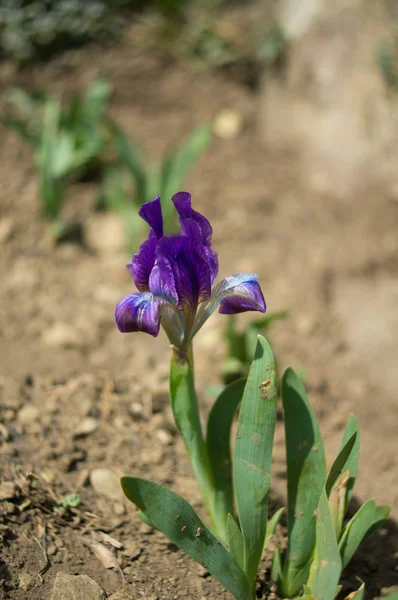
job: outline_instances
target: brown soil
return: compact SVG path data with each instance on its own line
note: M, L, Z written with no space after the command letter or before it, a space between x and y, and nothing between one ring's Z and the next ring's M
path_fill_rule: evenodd
M74 185L64 214L84 220L88 247L72 244L53 245L40 214L36 181L30 151L10 132L2 128L0 152L1 194L0 237L1 241L0 388L0 441L2 481L13 482L0 507L0 598L12 600L49 600L57 571L91 576L114 600L228 598L219 585L159 534L151 531L136 518L134 509L111 487L111 498L94 490L89 476L94 468L108 468L119 474L141 475L172 487L200 509L200 502L180 438L175 434L167 400L168 346L162 335L156 340L142 334L120 335L113 320L115 302L134 288L124 265L128 259L122 237L122 227L117 216L95 212L95 191L91 184ZM346 593L358 587L357 576L366 582L368 598L378 597L397 584L398 533L394 519L398 505L396 366L398 259L398 203L382 189L365 188L357 197L326 197L304 188L293 156L268 154L257 137L256 93L222 73L191 73L186 66L170 64L154 56L135 58L127 41L109 50L90 48L58 58L46 66L15 75L7 64L0 65L1 85L45 86L55 93L71 94L103 70L111 72L115 89L111 112L130 134L142 142L150 157L158 158L167 144L184 136L195 123L212 120L222 108L232 107L241 112L245 126L238 138L231 140L214 139L207 155L198 164L185 186L193 195L195 207L211 219L223 276L241 271L258 272L269 310L290 309L290 318L273 326L271 340L281 369L289 364L306 368L306 387L319 417L329 456L336 450L348 413L354 411L359 420L362 437L361 470L356 489L358 502L373 496L381 503L393 505L392 519L355 557L343 581ZM205 388L218 382L223 352L223 316L214 317L198 336L196 346L197 384L205 411L212 401ZM282 423L277 424L274 489L281 503L285 494ZM83 503L69 514L52 512L55 502L74 491L80 493ZM96 541L114 553L114 568L106 568L89 546ZM107 545L101 531L123 544L120 549ZM258 594L269 594L265 585ZM141 416L135 403L144 407Z

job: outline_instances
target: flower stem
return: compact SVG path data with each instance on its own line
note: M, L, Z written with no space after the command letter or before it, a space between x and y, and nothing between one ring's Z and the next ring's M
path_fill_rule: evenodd
M214 504L214 483L207 451L206 443L203 435L197 397L194 384L194 377L192 345L186 353L173 348L170 369L170 389L171 405L176 426L183 437L191 463L194 474L205 506L217 533L217 521Z

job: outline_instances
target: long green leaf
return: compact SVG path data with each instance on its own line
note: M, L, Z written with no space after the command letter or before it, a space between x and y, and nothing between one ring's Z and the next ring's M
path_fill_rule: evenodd
M272 352L267 342L262 336L258 336L257 346L246 384L240 410L234 455L234 482L239 518L244 541L244 553L245 571L250 581L254 585L257 570L264 544L267 522L273 440L276 416L277 388L275 364Z
M170 390L171 406L176 426L184 440L195 476L204 502L206 507L219 535L226 541L224 536L226 532L226 521L218 524L214 509L214 483L206 445L202 431L199 409L194 383L192 351L189 356L181 356L173 351L170 366Z
M274 534L278 523L285 509L285 507L281 507L281 508L277 510L274 514L271 519L269 519L267 523L265 539L264 544L264 549L266 548L267 544L270 539Z
M214 480L215 492L215 510L218 516L218 520L226 523L228 512L233 516L235 511L234 506L232 474L232 465L230 443L231 428L235 414L242 397L246 380L239 380L232 383L224 389L215 402L209 415L207 427L207 449Z
M249 583L242 569L225 547L210 531L187 502L175 493L155 483L137 478L123 477L121 482L125 495L141 510L154 526L167 536L169 540L206 568L238 600L252 600L253 596Z
M364 504L360 508L354 516L349 522L346 527L339 543L339 548L342 559L343 567L344 569L351 559L353 555L366 536L368 531L375 522L376 520L376 505L374 500L370 499Z
M346 600L364 600L365 594L365 586L363 582L360 587L355 591L350 593L345 599Z
M244 546L243 537L241 532L232 515L228 513L227 522L227 536L229 549L231 553L235 559L243 568L244 564Z
M308 585L314 595L320 600L334 600L342 568L342 564L331 514L325 489L321 495L317 511L316 526L316 536L315 557L314 562L311 568L311 576Z
M301 381L290 367L284 374L282 381L282 396L284 415L287 464L288 510L288 541L287 558L284 566L283 579L283 593L289 597L296 595L300 590L308 575L308 570L314 546L316 525L314 516L324 485L326 477L326 465L324 449L316 418Z
M357 432L355 431L348 440L339 452L335 460L332 465L328 475L325 487L327 496L329 495L333 486L337 480L340 476L342 472L346 470L346 465L354 446L357 436Z
M343 436L339 452L341 452L343 448L350 438L356 431L357 435L354 446L344 467L344 470L349 470L349 478L347 483L346 492L345 508L346 510L351 497L358 469L360 446L360 436L356 417L351 413L348 420Z
M274 552L272 560L271 572L270 577L271 575L271 580L279 585L282 572L282 568L280 554L280 549L277 547Z
M114 142L118 151L121 162L126 165L135 183L135 204L139 206L152 199L147 197L147 188L148 184L147 179L147 175L145 170L143 157L139 149L133 143L124 132L113 123L108 123L113 136Z

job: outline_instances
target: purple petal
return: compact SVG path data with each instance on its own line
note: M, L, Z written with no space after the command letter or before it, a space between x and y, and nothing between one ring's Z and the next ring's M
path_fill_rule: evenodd
M139 210L139 214L143 220L144 220L148 223L158 239L163 236L163 220L160 199L159 195L151 201L143 204Z
M135 254L131 260L127 265L127 268L133 277L137 289L142 292L149 291L149 278L155 262L155 251L158 240L151 232L149 238L141 244L139 251Z
M185 225L186 235L165 236L159 242L156 249L156 264L150 279L150 288L153 295L165 297L171 302L176 304L178 308L190 307L191 312L196 310L197 304L210 296L211 288L211 273L208 260L201 241L201 231L196 221L187 221Z
M256 275L244 274L238 274L226 279L224 289L218 293L223 295L220 305L219 312L222 314L235 314L248 311L258 311L264 313L266 309L265 301L260 287L258 283L258 278Z
M179 192L173 196L172 200L178 213L183 235L187 235L187 229L189 221L195 221L199 226L205 253L208 259L211 275L211 282L213 282L218 273L218 262L217 253L211 249L213 231L210 223L203 215L191 208L191 195L187 192Z
M223 280L214 287L210 297L207 302L203 303L199 308L191 334L190 339L194 336L218 306L221 314L234 314L242 312L255 310L264 313L266 309L264 298L260 287L258 283L258 276L254 274L237 274Z
M115 314L116 323L120 331L124 333L141 331L149 334L155 337L158 335L160 327L160 309L163 301L153 298L152 294L147 292L141 293L137 292L126 296L117 304Z
M151 228L149 234L148 239L142 243L138 252L133 257L131 261L127 264L127 268L133 277L137 289L142 292L149 291L149 278L155 262L155 251L158 240L163 236L163 223L160 198L156 197L152 201L142 205L139 212L140 216L149 224Z

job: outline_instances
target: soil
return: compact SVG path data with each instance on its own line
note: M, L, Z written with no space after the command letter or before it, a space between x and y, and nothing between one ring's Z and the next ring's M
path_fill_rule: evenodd
M141 523L113 483L112 474L140 475L171 487L201 511L200 501L182 443L173 426L167 398L168 346L164 335L155 340L143 334L120 335L113 318L115 302L134 289L125 265L128 259L120 217L96 211L96 187L89 183L72 186L64 217L83 220L87 244L53 244L40 211L37 184L30 151L11 131L1 129L0 163L1 199L0 428L1 475L0 494L0 598L10 600L50 600L56 572L89 575L115 600L230 598L212 578L158 533ZM304 368L306 387L319 418L330 460L337 448L350 411L358 417L361 433L361 468L355 493L358 503L370 497L394 507L389 521L357 554L343 578L343 592L358 588L358 577L366 583L367 598L379 597L398 585L398 532L395 520L398 508L397 385L398 202L389 190L367 186L365 172L363 190L354 197L326 195L304 186L295 155L269 153L257 135L257 92L225 72L197 72L154 55L133 55L128 35L119 45L107 49L90 47L55 58L51 62L17 74L8 63L0 64L1 86L45 87L55 93L71 94L103 71L110 71L115 90L110 107L114 118L141 143L150 157L158 160L166 146L187 134L196 123L213 120L222 109L232 107L240 113L245 127L235 139L214 138L209 150L192 171L184 187L192 193L195 207L212 221L221 277L238 272L258 272L269 311L288 309L291 317L273 325L269 335L281 370L288 365ZM225 318L215 315L198 335L195 349L198 391L205 413L213 402L208 387L220 383L220 370L225 351L223 336ZM280 506L286 498L282 422L276 430L274 504ZM56 505L70 493L79 493L82 504L68 510ZM265 584L268 562L265 556L259 584L259 598L274 594ZM96 469L106 469L104 483L94 485ZM242 314L241 327L252 317Z

